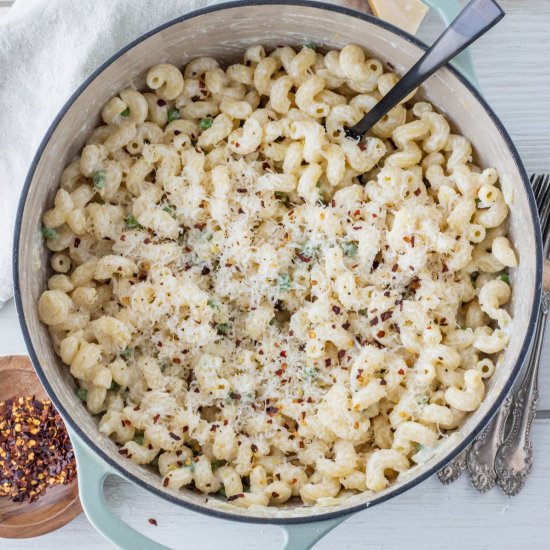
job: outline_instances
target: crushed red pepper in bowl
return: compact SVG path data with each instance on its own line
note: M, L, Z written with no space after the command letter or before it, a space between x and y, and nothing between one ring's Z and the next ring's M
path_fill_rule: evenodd
M73 449L62 418L49 400L38 400L34 397L21 397L0 402L0 496L10 497L14 502L36 501L49 486L69 483L76 477L76 466Z

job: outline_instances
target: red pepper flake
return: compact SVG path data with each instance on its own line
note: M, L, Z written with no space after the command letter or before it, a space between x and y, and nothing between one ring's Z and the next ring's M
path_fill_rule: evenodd
M237 192L240 193L246 193L247 191L247 189L245 188L237 188Z
M172 357L172 362L175 364L181 364L181 360L177 357L173 358Z
M157 101L157 105L161 107L166 105L166 101L162 99L158 99Z
M274 498L278 498L280 496L279 493L278 493L274 491L271 494L272 497Z
M205 276L209 274L211 270L210 269L209 267L205 266L204 266L201 271L201 275Z
M167 476L163 481L163 487L167 487L169 483L169 479Z
M398 265L396 264L394 264L391 270L392 272L396 272L398 269Z
M411 245L414 249L415 245L415 238L414 234L411 238Z
M257 445L255 444L251 444L251 449L253 453L257 453L258 449Z
M153 421L155 425L156 424L160 418L161 415L158 413L153 417Z
M144 244L149 244L151 241L152 240L148 237L147 237L143 240Z
M444 273L449 271L448 267L444 262L443 264L442 268L442 272L444 272Z
M371 325L369 326L374 326L378 324L379 322L379 320L377 316L373 317L375 318L372 318L369 324Z
M383 312L380 316L380 317L383 323L384 322L391 318L393 314L393 311L389 310L385 312Z
M118 451L119 454L123 456L127 456L129 452L128 449L124 449L124 448Z
M403 369L402 368L397 371L399 375L404 375L405 373Z
M341 310L342 309L338 306L334 305L333 307L332 305L332 310L336 315L340 314Z
M284 358L288 357L287 356L287 354L285 350L283 350L280 352L280 356Z
M181 437L177 435L173 432L169 432L169 436L174 440L176 441L180 441L181 439Z
M326 360L325 358L325 367L330 367L331 365L331 358L327 358Z
M379 338L383 338L385 335L385 331L381 330L379 330L376 335Z
M157 520L153 518L149 518L148 521L149 524L156 526L158 525ZM166 483L165 487L167 485ZM166 479L165 481L167 481Z
M230 392L229 397L233 400L239 401L241 398L241 394L233 392Z
M278 407L274 406L270 406L266 407L266 413L271 416L276 414L279 410Z
M231 501L235 500L239 498L243 498L244 497L244 493L240 493L231 496L227 498L227 501Z
M416 188L414 191L414 195L416 196L420 195L421 191L421 189L420 188Z
M347 323L342 324L342 328L345 330L348 330L350 328L351 324L349 322L345 322Z
M217 428L220 426L216 424L213 424L210 429L210 432L216 432Z
M300 252L301 253L297 253L296 255L302 262L307 263L311 261L311 258L306 256Z
M187 433L189 430L189 426L184 426L182 430L183 433Z
M198 223L196 225L195 223L193 227L199 230L203 230L206 226L206 223L201 223L203 224Z
M264 161L262 164L262 168L265 170L270 169L270 166L268 162Z
M339 350L337 354L338 359L342 359L345 356L346 352L345 350Z
M366 145L362 142L361 141L358 145L358 146L361 151L365 151L366 149Z

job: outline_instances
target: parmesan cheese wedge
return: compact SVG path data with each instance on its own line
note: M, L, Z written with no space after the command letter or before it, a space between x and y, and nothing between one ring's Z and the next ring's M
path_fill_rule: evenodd
M412 34L416 33L426 14L429 9L421 0L368 0L369 5L376 16Z

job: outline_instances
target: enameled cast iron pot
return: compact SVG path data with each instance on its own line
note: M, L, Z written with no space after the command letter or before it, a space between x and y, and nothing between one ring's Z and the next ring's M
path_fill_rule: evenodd
M99 432L95 421L75 395L75 386L68 369L55 354L46 327L39 322L36 305L40 294L46 285L48 260L40 238L41 215L51 204L63 168L81 149L89 132L98 124L101 107L113 94L133 83L139 88L144 86L143 74L156 63L169 62L181 66L195 57L205 55L229 62L239 58L247 46L259 43L270 49L280 44L299 45L312 41L323 48L340 48L349 43L359 43L383 62L389 62L401 74L420 57L425 46L413 37L377 19L352 10L314 2L288 0L283 2L251 0L214 6L184 16L157 28L120 51L96 71L67 102L47 133L34 160L25 184L18 212L14 249L15 294L19 318L31 359L42 382L70 429L78 463L80 491L83 508L94 526L121 548L136 550L165 548L126 525L109 510L103 497L103 481L108 474L118 475L177 505L217 517L248 522L281 524L287 532L285 548L302 550L310 547L323 535L353 513L401 494L433 474L468 445L494 414L514 382L527 354L540 297L542 262L540 233L535 203L525 172L515 148L501 123L470 82L453 68L442 69L424 84L422 94L448 116L457 131L472 140L480 166L496 166L501 175L505 195L511 197L510 231L521 263L512 275L514 291L511 306L515 327L504 361L491 380L486 397L481 406L454 435L447 439L428 462L401 476L399 481L380 493L358 495L337 506L320 508L292 504L260 511L242 510L211 496L206 504L204 496L187 490L176 492L161 487L159 475L122 457L114 442ZM459 9L456 0L430 0L448 23ZM469 57L463 57L457 65L475 82Z

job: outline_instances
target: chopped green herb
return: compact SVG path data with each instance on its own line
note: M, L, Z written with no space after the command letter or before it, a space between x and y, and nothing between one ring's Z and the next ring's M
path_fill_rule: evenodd
M227 335L231 328L231 323L221 323L216 326L217 334L220 335Z
M279 276L277 280L277 284L280 290L286 291L290 290L291 286L291 279L289 274L288 273L284 273L280 275Z
M121 388L121 386L113 380L111 383L110 390L115 392L116 394Z
M135 442L139 445L143 445L144 441L144 433L142 432L136 432L134 436L133 441Z
M92 180L93 178L93 185L95 189L100 190L104 189L105 188L106 180L106 172L102 170L93 173Z
M509 274L502 274L497 277L497 278L502 281L508 284L510 284Z
M43 226L41 231L44 238L47 239L52 240L57 238L58 237L58 233L55 229L47 227L48 226Z
M316 188L320 188L321 186L321 182L319 181L321 180L317 181L316 186Z
M417 443L416 448L417 452L418 452L424 449L424 445L423 445L419 443Z
M205 235L205 239L208 241L211 241L213 237L212 233L209 233Z
M311 49L315 51L316 51L316 45L313 43L308 43L304 44L304 47Z
M214 470L218 469L226 464L228 462L225 460L213 460L211 463L212 470Z
M172 214L173 211L176 210L176 206L172 204L168 204L162 208L162 210L170 214Z
M128 117L130 113L130 108L128 107L123 111L121 112L121 116L126 117Z
M218 490L218 492L216 493L225 498L227 498L227 497L224 486L222 488Z
M345 255L349 257L355 257L357 253L358 249L358 244L354 241L346 241L341 244L341 247Z
M310 241L305 241L307 242L303 243L299 253L296 255L303 261L308 261L314 258L317 252L317 247L313 245Z
M126 348L121 352L120 353L121 357L122 357L126 360L128 360L133 357L133 354L134 352L132 348Z
M77 388L75 392L77 396L81 401L86 402L87 398L87 390L83 388Z
M481 199L477 198L475 199L476 205L476 207L479 208L482 202Z
M142 225L138 223L137 219L132 215L128 215L124 220L127 227L131 229L143 229Z
M365 309L358 310L358 314L359 314L363 316L368 316L368 309L365 308Z
M270 320L269 325L271 326L275 326L279 327L281 325L276 317L274 317Z
M200 120L199 125L200 129L203 130L209 129L212 125L213 124L213 120L211 117L207 117Z
M314 380L318 377L319 371L317 368L313 367L302 367L301 371L304 379Z
M175 108L168 110L168 117L167 119L169 123L175 120L177 120L181 118L181 115L179 110Z
M178 235L177 242L180 247L181 246L185 243L185 233Z
M164 374L167 369L171 366L170 362L166 361L163 361L160 366L160 372Z
M219 306L214 301L209 299L208 301L207 299L207 305L213 309L219 309Z

